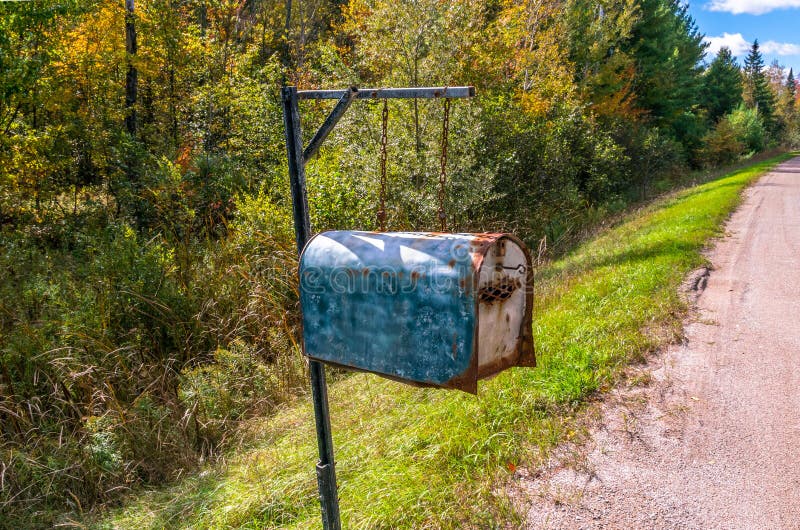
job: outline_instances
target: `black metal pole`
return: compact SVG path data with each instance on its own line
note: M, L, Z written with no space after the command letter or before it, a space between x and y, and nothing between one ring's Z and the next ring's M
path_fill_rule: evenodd
M309 364L318 443L319 461L316 467L323 526L324 530L340 530L341 527L328 402L327 389L324 366L320 362L311 360ZM293 214L298 252L300 254L311 235L310 220L306 192L305 171L300 120L296 87L283 87L281 91L293 208Z
M299 91L293 86L284 86L281 91L293 211L293 216L298 254L302 252L311 235L311 230L305 180L305 164L317 151L354 99L395 98L466 98L475 96L475 87L438 87L373 89L359 90L354 86L344 90L317 90ZM341 530L340 516L325 372L323 364L311 359L309 365L317 435L319 459L316 469L324 530ZM304 152L298 102L302 99L340 99ZM291 2L287 2L287 9L291 8Z
M356 99L412 99L459 98L470 98L475 96L475 88L471 86L458 86L454 87L424 87L402 88L360 88L355 96ZM348 90L306 90L298 91L298 99L302 100L315 99L341 99Z

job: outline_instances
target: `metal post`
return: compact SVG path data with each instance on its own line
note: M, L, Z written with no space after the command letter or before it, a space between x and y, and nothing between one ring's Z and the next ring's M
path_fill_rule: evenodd
M302 252L311 235L305 176L305 164L318 150L321 145L355 99L457 98L469 98L476 94L473 86L370 89L358 89L354 86L344 90L312 90L298 91L295 86L281 88L290 181L293 207L293 215L298 255ZM316 469L324 530L340 530L341 527L327 391L324 367L319 361L310 360L309 364L319 453L320 458ZM303 146L298 101L307 99L338 99L339 101L304 151Z
M316 467L323 526L324 530L340 530L341 526L339 509L326 381L324 367L320 362L311 360L309 364L318 443L319 461ZM296 87L283 87L281 91L293 208L293 214L298 252L300 254L311 235L310 221L306 191L305 172L301 130Z
M305 169L305 162L303 158L303 152L301 128L296 87L289 86L281 89L288 160L288 166L293 206L293 216L298 254L302 251L311 234L309 212L306 192Z

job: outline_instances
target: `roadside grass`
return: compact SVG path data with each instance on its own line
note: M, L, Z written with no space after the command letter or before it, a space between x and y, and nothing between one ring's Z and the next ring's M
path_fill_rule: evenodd
M686 273L704 262L701 252L739 201L741 190L774 165L792 157L784 154L714 181L667 196L632 214L615 226L537 273L534 331L538 364L536 369L514 369L479 385L479 397L452 391L417 389L362 373L345 378L331 385L330 397L343 528L485 528L515 526L521 519L503 487L517 465L535 468L558 443L575 437L581 426L574 418L589 397L612 386L625 366L679 336L686 307L677 290ZM312 409L306 397L256 425L260 440L239 454L232 454L224 466L213 467L166 488L138 493L122 508L98 517L88 515L84 523L99 528L318 528L320 524L314 467L317 458Z

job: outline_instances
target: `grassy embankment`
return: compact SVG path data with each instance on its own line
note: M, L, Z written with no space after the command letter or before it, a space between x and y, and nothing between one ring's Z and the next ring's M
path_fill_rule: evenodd
M332 385L330 396L344 528L438 528L502 526L518 517L502 486L515 466L536 466L556 444L575 436L580 427L574 417L588 397L610 387L625 366L677 336L686 307L676 291L685 274L703 262L701 252L739 200L741 189L779 161L789 158L788 154L746 168L714 181L669 196L627 217L613 228L538 271L534 330L539 364L537 369L515 369L479 385L479 397L454 392L412 388L370 375L354 375ZM317 528L320 523L313 466L316 459L312 409L305 398L260 424L259 443L230 458L225 467L213 468L169 488L142 493L100 522L99 527L142 528Z

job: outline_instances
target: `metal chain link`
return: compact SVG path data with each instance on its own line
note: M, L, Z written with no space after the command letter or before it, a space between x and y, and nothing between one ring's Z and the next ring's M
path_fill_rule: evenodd
M387 215L385 206L386 196L386 179L387 147L388 108L388 99L383 99L382 124L380 144L380 196L379 194L380 206L377 215L378 224L381 232L386 232L386 221Z
M448 144L450 101L449 97L444 99L444 112L443 125L441 139L441 152L438 199L438 215L442 232L447 231L447 215L445 209L447 170Z

